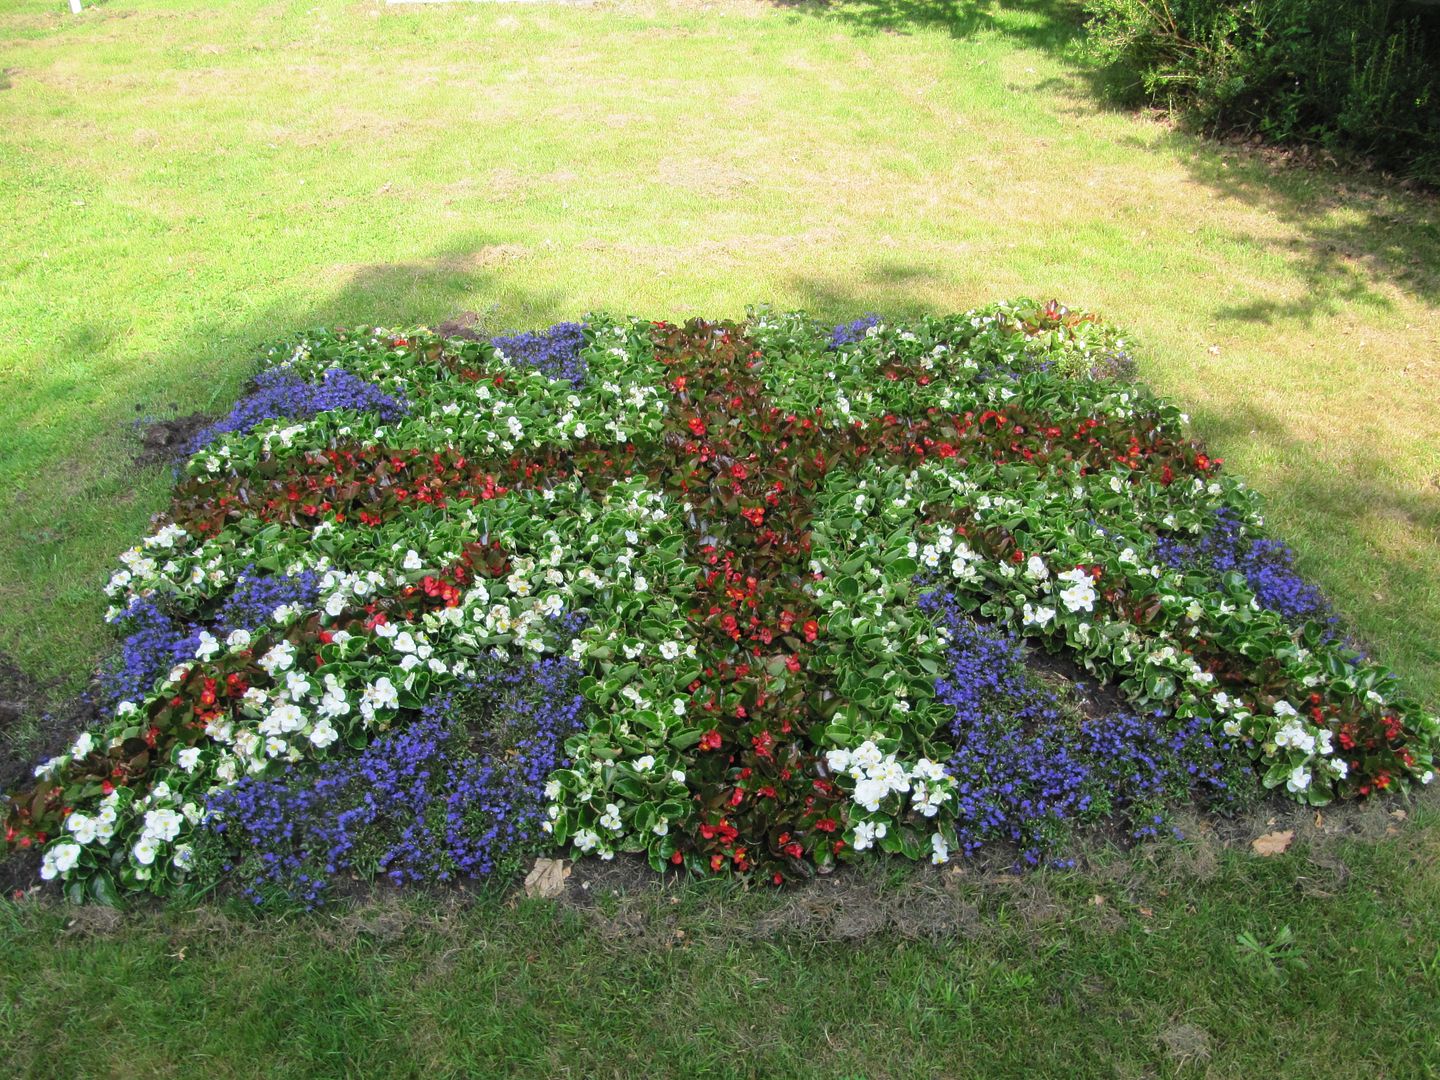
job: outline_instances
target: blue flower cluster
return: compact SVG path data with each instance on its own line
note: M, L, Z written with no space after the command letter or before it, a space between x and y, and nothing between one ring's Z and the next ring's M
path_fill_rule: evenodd
M226 416L197 433L185 452L192 454L209 445L224 433L246 433L264 421L281 418L305 419L326 411L341 409L376 413L385 423L401 418L408 412L408 404L385 393L374 384L342 368L330 368L324 371L318 384L298 378L286 365L262 371L253 381L253 388L238 401Z
M1213 526L1192 544L1163 536L1157 543L1157 558L1175 569L1198 569L1220 574L1238 570L1243 575L1261 605L1295 624L1311 621L1334 623L1335 616L1328 602L1319 589L1305 581L1294 568L1294 551L1283 542L1262 538L1247 538L1243 523L1228 508L1216 512Z
M1025 646L1015 637L979 624L962 612L952 595L938 590L921 595L920 608L951 633L947 672L936 679L937 699L955 710L950 732L954 753L947 765L956 782L957 845L967 855L996 840L1013 843L1030 866L1054 855L1074 825L1120 815L1135 838L1155 835L1164 823L1161 805L1194 790L1225 791L1224 748L1209 734L1210 720L1173 721L1161 713L1141 717L1126 713L1089 719L1054 693L1041 687L1025 663Z
M868 314L852 322L839 325L834 328L831 334L828 345L829 349L837 349L847 345L856 343L864 338L868 330L881 322L881 317L876 314Z
M153 687L157 679L177 664L194 658L199 642L199 626L174 617L149 598L136 598L111 621L129 630L118 651L102 668L99 679L102 693L111 708L122 701L140 701Z
M258 572L253 565L248 565L237 578L232 589L214 615L212 634L221 639L234 631L241 629L252 632L270 619L275 610L283 606L292 606L305 611L315 607L319 596L319 576L314 570L306 570L294 575L274 575Z
M488 875L543 837L545 779L564 764L564 740L582 727L577 665L563 657L488 672L452 695L429 704L411 725L380 737L358 754L320 764L318 770L295 769L276 779L247 779L209 799L210 829L223 843L248 895L256 904L278 899L311 907L323 902L328 884L350 871L387 875L394 883L432 883Z
M551 378L568 380L577 387L583 383L588 368L580 354L585 346L584 325L579 323L559 323L544 331L520 333L492 338L491 345L502 351L512 362L535 368Z
M103 666L99 676L102 691L111 708L123 700L138 701L153 689L156 680L176 665L195 659L202 623L174 615L150 598L136 598L111 621L127 631L117 654ZM252 631L267 621L276 608L289 603L308 610L318 599L318 576L311 570L293 576L258 573L253 566L247 566L218 608L211 623L209 632L222 640L237 628Z

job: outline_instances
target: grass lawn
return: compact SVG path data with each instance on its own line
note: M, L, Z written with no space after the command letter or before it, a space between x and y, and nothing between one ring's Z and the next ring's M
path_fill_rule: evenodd
M666 317L738 315L758 301L835 318L960 310L1003 296L1031 294L1097 310L1134 331L1143 378L1188 407L1215 450L1269 498L1274 526L1372 649L1433 703L1440 693L1440 204L1343 173L1286 170L1097 104L1093 80L1073 54L1076 14L1063 2L652 3L429 5L112 0L73 18L57 2L6 0L0 13L0 491L0 648L36 675L76 686L106 643L99 583L162 502L169 476L133 466L135 419L222 408L243 385L258 344L307 325L431 323L470 310L495 330L546 325L596 308ZM1206 875L1174 868L1187 848L1039 879L1045 917L1019 912L1002 885L967 878L951 901L976 908L982 929L937 942L881 927L838 943L811 929L755 931L779 901L698 886L635 901L646 932L633 938L593 914L491 901L438 915L416 899L378 931L334 918L263 926L214 912L152 914L77 936L63 911L23 905L0 912L0 1056L30 1075L481 1074L609 1075L722 1073L764 1075L1202 1075L1435 1075L1440 968L1436 810L1420 806L1396 837L1265 860L1226 850ZM1271 943L1289 924L1295 953L1270 960L1236 943L1242 931ZM1347 868L1324 888L1304 884L1329 859ZM1201 1050L1174 1033L1188 1024L1209 1034Z

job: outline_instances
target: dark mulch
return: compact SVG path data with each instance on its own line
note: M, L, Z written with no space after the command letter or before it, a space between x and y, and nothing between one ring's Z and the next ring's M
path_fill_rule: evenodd
M7 656L0 654L0 793L9 793L29 783L37 763L64 751L81 731L94 725L100 719L92 692L66 697L57 694L56 685L31 678ZM0 897L38 884L39 854L20 850L7 858L0 854Z
M480 324L480 317L477 313L466 311L446 320L435 327L435 332L442 337L474 341L487 341L490 337Z
M1026 654L1026 664L1041 677L1042 681L1063 692L1068 692L1087 718L1094 719L1133 710L1113 685L1101 682L1082 668L1070 657L1028 647Z
M139 438L139 444L135 457L136 464L144 467L173 464L185 455L186 449L201 430L215 419L204 413L198 412L166 419L139 421L135 425Z

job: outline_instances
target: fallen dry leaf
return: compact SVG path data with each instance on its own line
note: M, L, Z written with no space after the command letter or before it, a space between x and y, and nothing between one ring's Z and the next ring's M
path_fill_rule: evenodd
M552 898L558 896L564 891L566 879L570 876L571 870L562 860L538 858L524 881L524 888L526 895L531 897Z
M1267 833L1252 841L1252 848L1255 854L1261 856L1271 856L1281 854L1287 850L1294 838L1294 830L1284 830Z

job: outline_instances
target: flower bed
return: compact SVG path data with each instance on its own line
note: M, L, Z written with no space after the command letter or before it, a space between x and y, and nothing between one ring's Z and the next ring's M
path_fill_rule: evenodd
M1314 806L1432 779L1440 722L1404 696L1392 675L1349 649L1331 611L1264 531L1257 498L1187 435L1181 411L1134 383L1124 340L1094 317L1023 302L895 326L872 316L839 328L763 311L740 323L674 325L604 317L484 343L375 330L316 334L270 354L253 393L199 437L154 532L126 554L106 589L124 644L103 675L114 719L38 769L34 786L9 798L7 842L45 850L42 871L78 899L203 886L229 874L254 896L319 902L333 877L355 870L411 881L484 875L541 846L598 857L639 850L656 866L751 875L776 883L879 850L940 862L1000 839L1031 861L1060 857L1072 826L1106 819L1150 836L1177 799L1222 797L1247 775ZM1061 654L1127 703L1107 710L1026 663L1030 649Z

